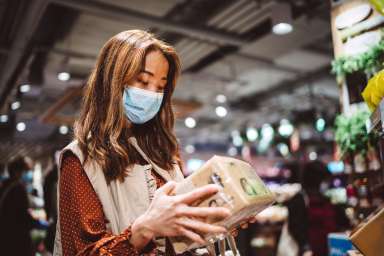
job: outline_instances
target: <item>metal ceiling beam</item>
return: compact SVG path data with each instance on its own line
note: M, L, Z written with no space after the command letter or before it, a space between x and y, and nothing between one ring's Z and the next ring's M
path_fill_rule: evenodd
M3 69L0 75L0 89L1 97L0 106L4 104L7 93L6 92L6 86L13 86L9 84L11 84L17 70L26 52L26 50L30 42L47 7L50 0L34 0L28 7L24 16L20 21L20 25L14 40L14 42L8 52L8 56L4 64Z
M236 101L230 102L230 106L236 109L257 109L262 103L264 101L282 94L287 93L292 93L296 89L304 85L309 82L317 80L330 75L331 68L329 64L327 66L317 69L317 70L300 75L293 79L287 80L282 81L272 87L262 91L257 92L248 96L239 98Z
M251 55L239 52L235 53L232 55L238 57L245 59L243 60L249 60L254 62L259 63L264 66L268 68L296 74L301 74L302 72L302 70L301 70L287 66L278 64L273 61L263 57Z
M85 59L96 60L97 58L97 54L94 55L92 54L85 53L78 51L70 49L56 48L51 48L42 47L35 49L35 52L49 52L55 54L66 56L73 58Z
M230 56L238 57L246 61L251 61L264 67L291 73L298 74L302 73L302 71L288 66L278 64L269 59L257 56L247 54L239 52L231 54L227 55ZM51 51L52 53L71 57L76 58L85 59L96 60L97 56L92 54L87 54L73 50L58 48L48 49L40 48L36 50L39 51Z
M167 31L179 33L185 36L199 39L208 43L212 43L222 45L231 45L242 46L250 42L237 35L210 28L193 26L189 24L176 23L162 18L124 8L95 1L62 0L51 0L51 2L60 5L69 7L95 15L118 21L126 21L131 22L135 20L139 23L147 24L147 26L154 27ZM270 67L274 69L297 74L301 73L301 71L287 66L277 64L270 60L263 58L238 52L230 55L232 55L261 64L266 67ZM64 51L56 51L56 53L64 53ZM74 56L79 54L72 52Z
M177 23L169 20L128 9L96 1L65 0L51 0L51 2L57 4L102 17L122 22L126 21L127 22L137 21L139 23L145 24L150 27L158 28L167 31L178 33L186 36L226 45L232 45L241 46L249 42L248 41L235 34L222 31L210 28L198 26L194 26L190 24Z

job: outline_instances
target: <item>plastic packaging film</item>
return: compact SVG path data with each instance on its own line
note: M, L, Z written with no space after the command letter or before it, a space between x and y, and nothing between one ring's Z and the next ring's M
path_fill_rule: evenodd
M176 186L175 194L181 194L186 193L196 188L209 184L216 184L220 186L220 191L213 196L196 203L196 206L209 207L221 206L227 208L231 211L232 215L224 220L210 219L205 219L204 222L213 223L224 226L229 230L236 227L242 222L250 217L254 216L272 204L275 200L274 194L269 190L258 176L253 168L247 163L237 159L226 157L214 156L203 165L202 167ZM187 250L198 247L198 245L183 237L171 238L176 253L181 253ZM212 243L220 239L224 239L226 235L220 235L208 234L204 237L207 243Z

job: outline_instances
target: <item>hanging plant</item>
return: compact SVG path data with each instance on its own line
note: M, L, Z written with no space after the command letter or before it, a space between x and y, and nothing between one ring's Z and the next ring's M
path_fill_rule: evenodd
M366 155L369 145L375 145L377 140L377 136L372 133L368 133L366 127L366 121L370 115L367 111L361 111L349 117L342 114L336 117L335 126L335 140L339 147L341 152L344 156L352 154L359 154Z
M338 80L342 79L348 74L355 72L363 72L369 77L370 77L379 71L384 68L384 40L383 40L369 50L363 53L357 55L351 56L343 56L336 59L332 61L332 73L336 75Z

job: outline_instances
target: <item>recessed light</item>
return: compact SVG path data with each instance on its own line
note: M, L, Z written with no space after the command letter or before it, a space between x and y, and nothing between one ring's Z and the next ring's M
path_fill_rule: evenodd
M189 146L188 144L185 148L185 152L188 152L186 153L191 154L195 152L195 148L194 145L189 144Z
M25 131L26 127L26 124L24 122L20 122L18 123L17 123L16 127L17 131L21 132Z
M31 87L29 84L24 84L20 86L20 92L22 93L26 93L30 91Z
M67 72L59 72L57 76L58 80L63 81L68 81L71 77L71 75Z
M217 116L221 117L225 117L226 116L228 112L226 108L222 106L218 106L215 111Z
M216 96L216 101L219 103L225 103L227 100L226 96L222 94L220 94Z
M282 22L273 26L272 30L274 34L280 35L284 35L292 32L293 30L293 26L291 24Z
M313 161L317 159L318 156L316 152L312 151L314 152L310 152L309 157L309 159Z
M64 135L68 133L69 129L67 126L63 125L59 127L59 132Z
M187 117L185 120L185 123L186 127L190 128L194 128L196 125L196 121L195 119L191 117Z
M5 123L8 122L8 115L0 115L0 121L1 123Z
M19 101L16 101L11 104L11 108L12 110L16 110L20 108L21 104Z

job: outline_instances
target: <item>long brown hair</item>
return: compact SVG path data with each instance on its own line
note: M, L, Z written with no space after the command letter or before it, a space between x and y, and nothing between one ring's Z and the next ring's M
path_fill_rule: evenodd
M143 160L136 150L128 142L128 138L134 136L143 150L154 163L166 170L170 170L175 162L179 162L178 151L178 143L174 133L174 115L171 103L171 97L174 91L177 79L180 73L180 63L179 58L174 48L145 31L137 30L128 30L120 33L112 37L103 47L100 52L94 69L89 78L85 88L82 110L78 119L75 124L75 136L86 159L90 158L98 162L102 168L108 181L118 179L122 181L127 174L127 168L137 163L142 163ZM136 77L142 69L145 62L146 55L152 50L158 50L163 53L169 64L169 68L163 101L158 114L150 121L141 125L132 124L124 113L123 104L123 92L125 83Z

